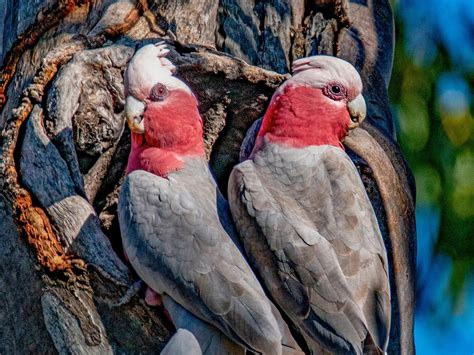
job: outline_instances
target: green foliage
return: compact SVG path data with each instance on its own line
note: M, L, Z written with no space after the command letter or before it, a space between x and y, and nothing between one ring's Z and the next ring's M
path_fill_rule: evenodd
M398 30L394 65L389 93L398 125L397 130L399 142L414 172L417 186L417 206L437 207L441 214L441 228L435 251L449 255L453 261L453 270L451 283L454 294L458 294L462 289L465 276L474 271L474 126L472 97L474 78L474 74L462 70L454 65L441 44L437 44L435 58L429 63L418 64L407 52L404 43L402 23L397 23ZM453 74L467 83L467 100L459 100L459 93L442 87L441 76Z

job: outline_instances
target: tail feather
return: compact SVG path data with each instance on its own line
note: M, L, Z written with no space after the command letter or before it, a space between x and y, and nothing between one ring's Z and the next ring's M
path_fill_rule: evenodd
M363 354L366 355L383 355L386 353L376 345L372 337L371 337L369 333L363 344Z
M386 350L388 346L389 335L390 331L390 296L385 292L376 292L376 312L377 318L378 342L379 346Z
M304 355L304 353L294 338L286 322L285 322L277 308L272 304L272 312L278 323L279 330L282 336L281 344L282 342L282 355Z

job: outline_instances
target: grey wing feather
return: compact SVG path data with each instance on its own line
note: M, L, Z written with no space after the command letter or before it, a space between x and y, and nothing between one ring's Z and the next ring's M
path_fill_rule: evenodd
M334 247L347 280L356 300L365 316L366 324L373 341L380 349L385 350L388 342L391 315L390 304L390 293L387 255L376 217L361 180L354 165L348 156L341 150L329 150L323 155L326 168L331 182L333 197L334 212L337 219L336 226L341 233L340 238L345 241L350 241L343 245L333 242Z
M197 340L191 332L187 330L183 329L178 329L171 339L169 340L167 344L163 349L160 354L163 355L203 355L200 346Z
M362 235L357 238L348 236L347 246L334 238L338 231L347 227L335 223L340 220L339 211L332 201L335 186L322 186L321 189L331 191L326 197L328 201L320 200L325 196L318 191L311 191L315 181L306 181L304 176L298 176L297 167L293 167L291 178L278 176L279 180L271 177L282 171L278 169L279 161L273 160L274 164L268 169L272 172L262 175L253 161L247 161L234 168L229 183L229 196L232 212L245 247L250 256L252 262L260 271L271 293L283 309L310 334L330 349L347 351L352 348L356 352L362 352L361 345L371 327L365 319L365 315L352 291L358 280L348 280L345 273L361 266L353 261L361 257L357 254L351 263L351 254L360 252L364 253L381 251L382 267L386 267L386 259L383 245L372 241L367 245ZM382 329L388 329L390 311L384 303L381 317ZM382 273L381 298L386 302L388 296L386 274ZM322 222L312 218L324 208L328 209ZM370 297L375 298L379 297L377 291ZM376 337L379 333L376 328L373 332ZM328 182L333 180L322 178Z
M217 327L234 341L249 348L267 353L281 353L281 336L269 303L262 294L255 278L247 264L218 221L207 191L199 191L206 186L197 186L192 195L178 180L164 179L143 171L136 171L128 175L122 187L119 200L119 219L124 246L130 261L141 278L157 292L167 294L193 314Z
M218 329L212 325L197 318L185 309L175 302L168 296L163 296L163 304L170 315L176 328L183 330L185 330L192 335L198 344L200 352L205 355L229 354L230 355L245 355L245 348L233 342ZM175 352L169 352L170 355L175 354ZM182 354L188 354L186 351Z
M267 287L275 300L296 324L327 347L334 350L350 351L352 343L362 342L365 331L363 324L355 323L360 329L353 330L352 320L348 319L344 313L332 314L319 310L320 297L312 290L311 279L320 276L321 282L326 284L331 281L327 278L323 280L324 270L310 270L316 267L322 268L320 263L311 264L306 260L313 260L315 255L319 254L318 250L305 249L306 243L302 246L303 239L299 237L290 220L284 216L280 206L272 200L249 167L252 163L248 161L246 166L241 165L232 172L228 188L239 186L242 190L238 194L229 191L232 212L251 262L261 273ZM344 326L344 333L339 335L335 328ZM331 291L334 287L328 286L325 291ZM241 206L233 205L234 201L240 202ZM258 200L257 207L252 202ZM331 325L332 318L336 324Z

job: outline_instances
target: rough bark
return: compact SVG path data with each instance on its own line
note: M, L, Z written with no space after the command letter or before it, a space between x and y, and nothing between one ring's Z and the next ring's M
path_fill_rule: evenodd
M162 310L145 306L137 278L123 260L116 216L117 197L128 155L130 135L122 114L124 101L122 73L137 47L164 37L172 49L170 59L178 65L178 75L190 85L198 97L204 122L206 147L211 166L223 191L231 168L238 161L240 145L248 127L261 116L274 90L284 80L293 59L318 53L337 55L353 63L362 74L369 115L365 124L346 140L346 144L359 169L376 211L389 252L394 308L389 353L413 353L412 331L415 245L413 184L411 174L395 141L387 94L393 56L393 22L388 0L346 1L342 0L288 1L221 0L215 1L50 0L46 1L6 0L0 7L0 25L3 29L0 80L1 137L0 148L0 284L2 291L0 321L0 353L49 352L72 353L155 353L163 347L173 330Z

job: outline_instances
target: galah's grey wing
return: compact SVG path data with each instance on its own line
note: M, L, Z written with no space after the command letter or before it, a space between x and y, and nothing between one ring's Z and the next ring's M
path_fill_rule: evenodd
M291 199L300 203L300 207L292 210L294 214L307 216L311 226L315 226L320 234L329 241L337 256L338 262L353 296L364 316L366 325L373 341L380 349L386 349L389 333L391 311L390 306L390 293L387 255L376 217L371 204L356 168L346 153L337 147L327 146L314 149L305 159L313 161L310 168L292 169L294 183L287 186ZM279 179L285 185L287 181ZM290 217L296 221L298 217ZM289 154L299 154L298 151ZM372 340L368 339L367 344ZM298 175L299 170L302 174Z
M385 350L388 343L391 317L390 288L387 254L376 216L356 168L348 156L343 150L333 147L328 147L321 155L322 164L317 165L314 172L315 176L322 173L325 177L315 178L318 182L323 180L329 183L325 186L319 183L314 184L311 195L307 200L306 211L313 211L321 206L325 209L332 206L333 219L328 222L323 214L311 214L311 220L314 225L320 226L319 232L330 240L338 257L339 263L357 303L362 310L368 329L375 344L381 349ZM326 200L326 204L319 204L322 198Z
M357 307L353 302L341 271L334 267L337 263L337 258L325 239L316 232L300 234L293 222L283 213L282 208L272 195L268 193L258 177L252 162L247 161L233 169L229 183L229 198L234 219L251 262L260 273L270 293L278 304L296 324L329 349L349 352L354 347L361 352L361 343L365 338L366 330ZM322 303L321 299L327 302Z
M319 232L320 226L313 223L311 216L316 210L304 206L292 197L292 189L294 184L301 187L314 185L310 182L300 181L305 178L304 173L295 180L290 176L272 181L272 175L277 169L270 173L260 174L253 161L246 161L233 169L229 183L229 197L233 216L245 247L254 266L259 270L268 288L278 304L285 310L290 317L316 339L329 348L338 351L362 351L361 346L367 335L364 315L356 303L343 271L340 266L338 248L333 245L334 241L328 239ZM305 193L305 201L321 202L316 191L309 189ZM332 208L324 205L320 208Z
M126 178L121 190L119 201L119 219L124 246L131 263L141 278L157 292L168 295L194 315L214 325L234 341L251 349L269 353L281 351L281 336L269 304L259 291L259 287L249 267L223 229L218 220L213 203L205 189L201 192L189 193L185 185L174 179L165 179L144 171L134 171Z

